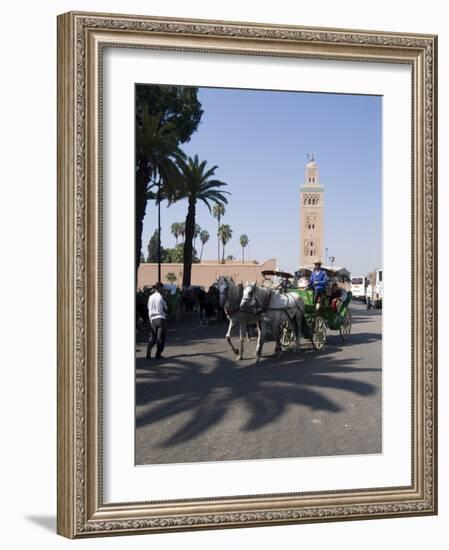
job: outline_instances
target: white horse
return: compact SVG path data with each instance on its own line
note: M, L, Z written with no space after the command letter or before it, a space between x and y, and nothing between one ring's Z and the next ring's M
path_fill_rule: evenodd
M242 312L239 306L243 296L243 285L238 285L230 278L224 276L220 276L217 283L219 294L219 305L224 309L225 313L229 320L229 326L226 335L226 340L239 361L243 358L244 346L244 338L248 330L248 325L256 324L258 336L257 349L259 348L261 339L261 321L260 317L250 312ZM240 347L239 349L234 346L231 339L231 333L234 326L239 325Z
M295 292L281 293L272 289L260 286L255 283L250 283L244 288L240 308L243 311L249 312L270 322L274 335L276 344L275 348L275 352L281 353L280 334L282 325L288 322L292 329L295 335L296 352L300 352L300 339L302 322L305 311L305 306L303 300ZM259 359L265 339L265 324L262 320L261 327L261 333L257 351Z

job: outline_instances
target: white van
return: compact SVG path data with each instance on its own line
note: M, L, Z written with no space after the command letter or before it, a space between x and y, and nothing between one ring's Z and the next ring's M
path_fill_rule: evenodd
M359 300L365 302L366 300L366 282L365 277L361 276L351 277L351 290L353 299Z
M373 307L376 309L382 309L383 293L383 269L377 269L369 275L368 278L368 284L366 288L366 300L369 307Z

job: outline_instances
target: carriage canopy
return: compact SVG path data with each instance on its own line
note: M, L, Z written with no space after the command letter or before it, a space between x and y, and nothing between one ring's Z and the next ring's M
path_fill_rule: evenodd
M327 273L328 277L332 278L336 278L342 281L350 281L350 272L344 267L330 266L326 266L322 265L321 268ZM295 276L298 278L303 277L309 277L314 269L314 265L307 264L299 267L298 271L295 272Z
M290 273L276 270L266 270L261 272L261 274L264 278L272 276L278 276L287 279L292 279L296 276Z

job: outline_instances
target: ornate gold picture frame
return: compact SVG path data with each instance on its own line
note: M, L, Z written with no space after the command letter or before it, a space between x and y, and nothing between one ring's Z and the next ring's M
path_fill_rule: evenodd
M437 37L432 35L408 34L283 26L72 12L58 17L58 534L72 538L112 535L270 525L294 523L427 515L437 513L437 307L436 294L437 272L437 148ZM401 64L411 67L412 105L411 180L412 292L411 307L402 307L400 315L409 315L412 327L411 374L411 485L403 486L239 496L229 495L190 499L154 500L149 489L147 502L104 502L103 455L103 350L102 288L104 276L102 258L103 211L102 194L102 55L107 47L190 52L225 55L260 56L317 60Z

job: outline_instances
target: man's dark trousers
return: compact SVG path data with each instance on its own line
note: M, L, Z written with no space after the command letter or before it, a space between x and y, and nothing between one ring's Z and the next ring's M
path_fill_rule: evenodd
M161 356L165 346L166 332L166 320L161 318L157 318L150 321L150 337L147 349L147 358L151 358L151 352L154 345L156 342L156 358Z
M316 304L321 298L325 293L325 289L323 288L315 288L314 291L314 303Z

